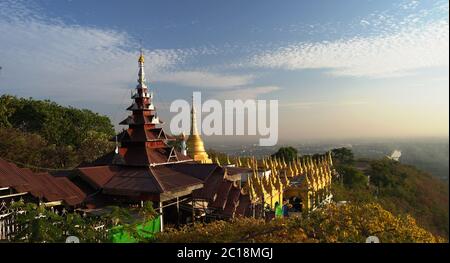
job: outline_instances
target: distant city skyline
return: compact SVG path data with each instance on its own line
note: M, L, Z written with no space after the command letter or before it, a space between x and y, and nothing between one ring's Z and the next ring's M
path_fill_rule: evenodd
M449 113L449 52L448 1L363 0L328 1L101 1L1 0L0 6L0 93L40 99L49 99L60 104L89 109L109 116L115 125L128 113L124 110L131 103L130 92L136 85L138 52L141 47L146 55L146 69L149 88L155 92L155 104L162 119L170 121L169 104L176 99L189 99L194 91L201 91L204 98L228 99L275 99L279 101L279 139L281 143L299 140L323 140L353 138L448 137ZM225 138L205 138L205 142L230 140Z

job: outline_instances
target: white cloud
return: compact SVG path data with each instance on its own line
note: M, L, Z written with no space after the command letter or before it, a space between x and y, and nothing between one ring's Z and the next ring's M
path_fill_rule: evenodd
M174 83L185 86L203 88L226 88L242 86L246 85L252 82L254 78L252 75L242 75L220 74L204 71L177 71L179 72L161 73L155 74L154 79L156 81Z
M403 75L413 70L422 68L448 66L449 44L449 30L448 21L440 21L416 28L409 27L396 33L367 37L356 37L328 42L310 43L298 43L272 51L263 52L252 57L249 64L257 67L286 69L290 70L305 69L317 69L322 68L329 69L331 74L338 76L358 76L381 77Z

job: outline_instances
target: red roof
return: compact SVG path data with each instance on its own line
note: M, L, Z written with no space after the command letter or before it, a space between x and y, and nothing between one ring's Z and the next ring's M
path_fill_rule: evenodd
M47 173L34 173L30 170L25 168L20 168L13 164L0 159L0 187L9 187L18 192L28 192L33 196L37 198L42 198L49 202L54 201L63 201L69 205L76 205L82 203L86 196L80 189L67 178L56 178Z
M127 165L140 166L144 166L152 164L158 164L171 162L186 161L192 160L190 157L182 155L178 151L174 150L172 151L173 148L168 146L159 148L153 148L145 147L145 145L135 145L132 147L122 148L120 153L124 158Z
M111 179L118 169L118 167L117 166L113 166L105 165L107 166L102 166L86 167L78 168L78 171L80 171L80 175L82 179L83 179L96 189L102 188L107 182Z
M164 140L169 139L162 128L156 128L146 129L143 127L138 127L140 126L136 127L130 128L119 133L117 136L118 141L123 142L143 142L155 140ZM111 141L115 141L115 137L114 136L111 140Z

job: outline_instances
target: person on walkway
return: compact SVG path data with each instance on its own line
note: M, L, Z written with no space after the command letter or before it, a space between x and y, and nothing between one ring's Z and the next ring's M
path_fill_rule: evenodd
M283 217L289 217L289 212L288 212L290 204L287 202L289 201L285 201L282 207L282 211Z
M278 218L282 218L283 216L283 211L282 206L278 203L280 202L275 202L275 217Z

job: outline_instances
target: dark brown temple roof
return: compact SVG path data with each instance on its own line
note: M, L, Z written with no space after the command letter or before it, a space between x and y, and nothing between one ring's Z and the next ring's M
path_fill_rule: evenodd
M194 185L203 184L203 181L194 177L189 174L189 170L177 169L173 169L178 165L162 165L160 166L151 167L150 169L155 177L158 181L164 191L171 191L185 187Z
M169 164L168 166L177 171L185 173L200 180L204 181L208 179L213 173L217 171L222 173L223 175L223 172L221 172L222 168L216 164L201 164L194 162L185 162L187 163Z
M131 129L131 128L127 130L124 130L117 135L117 137L118 141L125 142L135 141L136 142L142 142L156 140L165 140L169 139L169 138L162 128L156 128L146 129L137 127ZM114 141L115 141L115 136L109 140Z
M231 175L247 173L251 173L252 171L252 169L245 167L235 167L229 166L231 167L226 167L227 171L228 174Z
M82 203L86 196L80 189L67 178L56 178L47 173L39 173L37 174L28 169L20 168L13 164L0 159L0 187L9 187L18 192L28 192L33 196L37 198L42 198L49 202L56 201L63 201L69 205L76 205Z
M58 201L63 200L67 204L73 206L82 203L86 197L85 193L81 190L67 178L64 177L56 178L47 173L41 173L36 175L42 182L42 188L44 193L44 197L48 202L54 201Z
M229 181L222 181L216 193L214 194L216 195L213 202L209 205L210 207L218 209L223 210L226 204L228 197L228 195L233 183Z
M118 170L118 166L112 166L107 165L107 166L84 167L78 168L79 172L80 170L80 177L87 182L93 187L96 189L103 188L103 187L112 177Z
M235 211L238 204L239 198L241 193L241 189L235 186L233 186L230 190L227 197L227 201L225 206L224 209L223 214L230 217L234 216Z
M202 166L208 167L212 167L215 166L214 171L213 169L207 177L205 177L204 182L204 187L200 189L195 190L193 194L196 199L201 199L205 200L209 202L213 202L217 196L216 194L221 186L222 183L227 182L223 168L214 164L203 164ZM202 173L197 173L198 176ZM184 164L187 165L189 164Z
M152 167L109 166L88 167L78 168L81 177L90 183L94 187L98 189L103 189L105 193L121 195L161 194L165 192L181 190L190 186L202 185L203 181L198 179L179 169L173 169L177 166L175 165L163 165Z
M251 204L249 195L243 195L241 194L239 199L239 203L236 209L235 214L235 215L244 216L248 215L248 213L250 210L250 206Z

